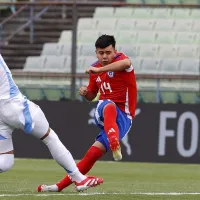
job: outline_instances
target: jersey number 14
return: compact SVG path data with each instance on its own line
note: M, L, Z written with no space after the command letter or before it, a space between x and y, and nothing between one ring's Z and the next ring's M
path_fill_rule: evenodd
M111 94L112 90L110 84L110 83L103 82L101 85L101 89L103 93L104 94L105 94L105 90L109 90Z

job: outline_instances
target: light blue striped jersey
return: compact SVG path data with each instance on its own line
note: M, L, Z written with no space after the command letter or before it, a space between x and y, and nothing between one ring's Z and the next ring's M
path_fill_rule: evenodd
M8 99L13 97L19 94L19 90L14 81L12 77L12 75L2 56L1 57L1 53L0 56L0 99Z

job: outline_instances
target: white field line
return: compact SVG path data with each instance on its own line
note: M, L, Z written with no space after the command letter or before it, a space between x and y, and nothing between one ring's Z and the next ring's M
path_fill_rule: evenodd
M98 193L67 193L63 194L59 193L55 193L37 194L32 193L28 194L27 193L25 194L22 193L18 194L0 194L0 197L10 197L27 196L39 196L43 197L48 196L86 196L103 195L138 195L155 196L173 196L190 195L200 195L200 192L183 192L185 193L177 192L143 192L145 193L141 192L125 193L106 193L100 192Z

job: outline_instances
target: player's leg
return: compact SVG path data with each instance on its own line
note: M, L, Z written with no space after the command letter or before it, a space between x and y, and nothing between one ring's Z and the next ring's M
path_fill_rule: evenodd
M95 162L101 158L104 153L106 153L106 149L103 144L102 144L98 141L96 141L88 150L82 160L77 163L77 166L79 170L82 174L84 174L88 173L95 163ZM45 185L39 186L38 191L41 192L41 191L58 192L62 191L62 190L72 184L72 181L70 176L68 175L61 180L57 183L52 185Z
M116 105L112 103L109 103L105 105L103 109L104 127L105 132L108 138L111 151L112 151L114 160L116 160L117 161L122 159L121 149L119 141L119 129L116 121L117 117L117 112Z
M14 164L14 154L12 138L12 134L13 128L6 124L0 120L0 173L6 172L7 171L12 168L12 167Z
M104 153L105 154L108 150L109 152L110 146L107 137L107 135L104 130L102 130L98 136L96 137L96 141L93 145L87 152L84 157L77 165L80 171L84 174L85 174L92 168L96 161L100 159ZM120 140L128 133L131 127L131 120L127 118L127 116L117 108L117 114L118 112L117 119L117 124L119 128L120 134L119 133ZM52 185L44 185L41 189L40 187L40 191L44 191L59 192L70 185L72 182L69 176L65 176L63 179L56 184ZM95 120L97 124L99 122L100 128L103 129L103 125L102 127L102 122L97 120L100 119L101 118L96 118Z
M122 158L121 150L119 142L128 132L129 131L132 124L132 120L128 118L126 114L119 109L112 101L108 100L103 100L105 101L99 101L95 114L95 120L96 122L99 126L100 127L104 129L104 133L102 133L102 139L103 137L105 143L108 147L107 150L111 149L115 160L121 160Z
M105 132L109 141L109 145L112 151L114 159L117 160L121 160L122 158L121 149L119 141L119 130L118 125L116 121L117 121L118 114L116 105L115 104L115 103L110 100L100 100L97 106L97 108L95 112L95 120L98 125L105 130Z
M41 140L48 148L51 153L52 157L56 160L58 164L62 166L70 176L75 183L76 185L76 189L79 190L87 189L89 187L93 187L103 182L104 181L100 178L92 177L87 177L82 174L78 169L74 160L71 154L62 143L59 139L56 133L50 128L45 116L41 109L39 107L39 110L36 115L34 119L34 123L35 125L31 133L33 135Z
M6 172L12 168L14 164L14 151L8 151L10 152L0 153L0 173ZM0 140L0 144L1 146L1 142Z
M39 106L30 101L24 96L20 93L19 95L2 103L1 109L3 113L3 117L6 121L11 127L19 128L23 130L28 134L31 134L40 139L41 139L44 144L48 147L50 152L53 157L57 162L59 164L69 173L73 180L76 185L76 190L83 190L89 188L87 187L95 186L103 182L103 180L99 178L93 177L87 177L81 174L76 166L75 162L72 157L71 153L66 149L59 139L57 135L53 130L49 128L49 125L44 114ZM10 112L7 112L9 108Z

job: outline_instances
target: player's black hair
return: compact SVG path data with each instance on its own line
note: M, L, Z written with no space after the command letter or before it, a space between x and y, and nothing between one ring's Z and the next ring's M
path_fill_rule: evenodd
M113 48L115 48L116 42L114 36L108 35L103 35L99 37L95 43L95 47L98 48L102 48L102 49L107 47L111 45L112 45Z

